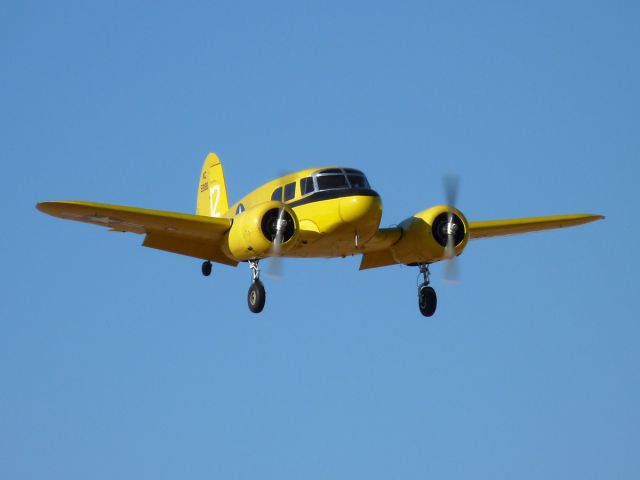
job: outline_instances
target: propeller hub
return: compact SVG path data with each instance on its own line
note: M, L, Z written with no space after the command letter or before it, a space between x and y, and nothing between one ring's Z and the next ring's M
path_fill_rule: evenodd
M445 229L445 235L455 235L456 231L458 230L458 226L453 222L448 222L445 226L444 231Z
M267 211L262 219L261 226L262 232L267 239L272 242L277 240L281 244L285 243L292 238L295 232L295 223L289 212L285 209L274 208Z
M282 231L287 228L286 227L288 223L286 219L282 218L283 219L278 218L277 220L276 218L274 229L275 227L276 232L278 232Z
M432 232L435 239L439 245L446 247L451 236L455 247L465 239L465 233L464 224L461 218L457 214L450 212L443 212L435 218L432 228Z

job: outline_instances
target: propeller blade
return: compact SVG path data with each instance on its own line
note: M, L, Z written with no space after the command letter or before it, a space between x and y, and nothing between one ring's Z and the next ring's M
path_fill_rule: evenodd
M449 212L447 218L446 230L447 236L447 242L445 248L445 257L450 260L455 257L455 239L454 232L455 226L452 212Z
M448 210L447 223L446 229L447 237L447 243L445 247L445 257L446 259L444 273L444 280L448 283L459 283L459 271L456 260L455 239L455 235L454 214L452 210ZM445 175L443 180L445 193L446 204L450 207L455 207L457 201L460 181L458 175Z
M274 256L269 258L264 271L265 275L270 278L278 280L283 277L283 257Z
M285 226L284 217L285 209L283 204L279 210L275 228L276 232L274 238L272 247L270 253L270 258L265 271L268 277L279 279L277 278L282 278L283 272L283 266L281 254L284 235L284 230Z
M443 278L446 283L452 284L456 284L460 282L460 274L458 266L458 262L454 257L453 259L447 260L445 262L444 270L443 274Z
M446 204L449 206L455 206L457 201L459 186L460 181L458 175L445 175L443 180L445 193Z

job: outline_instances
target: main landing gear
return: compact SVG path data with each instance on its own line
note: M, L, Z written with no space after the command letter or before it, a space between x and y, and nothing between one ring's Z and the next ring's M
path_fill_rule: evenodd
M249 264L252 276L252 283L249 289L247 299L250 311L254 313L260 313L264 307L266 299L266 294L264 286L259 278L260 270L258 260L249 260Z
M437 298L435 290L430 285L429 276L430 278L429 264L419 264L420 272L418 276L418 298L419 309L422 315L426 317L431 317L435 312L437 305ZM419 283L420 275L422 275L423 279L422 283Z
M252 278L252 283L248 292L247 300L250 311L254 313L260 313L264 307L266 299L266 294L264 286L259 277L260 275L259 260L249 260L248 262L251 270ZM202 274L205 276L209 276L212 272L212 264L209 260L202 263Z

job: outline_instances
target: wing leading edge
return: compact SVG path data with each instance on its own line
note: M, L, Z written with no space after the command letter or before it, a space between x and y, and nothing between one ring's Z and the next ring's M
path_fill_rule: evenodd
M234 266L238 263L228 257L221 251L221 241L224 235L231 227L232 220L228 218L219 218L115 205L77 201L57 201L37 203L38 210L56 217L76 221L107 227L112 231L129 232L146 235L143 246L163 250Z

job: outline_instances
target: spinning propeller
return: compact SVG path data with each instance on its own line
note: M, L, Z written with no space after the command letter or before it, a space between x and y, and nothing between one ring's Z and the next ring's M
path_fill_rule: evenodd
M442 229L443 236L446 236L445 255L446 259L444 273L444 280L448 283L458 283L459 279L459 273L456 258L456 234L461 226L456 221L454 210L457 199L459 187L459 177L452 175L446 175L443 180L445 193L446 202L448 209L446 223L443 224Z
M283 273L282 245L285 240L285 231L288 225L288 221L285 215L286 211L283 203L278 211L278 214L272 223L271 228L274 233L273 240L273 244L269 253L270 260L267 265L266 272L265 272L269 277L277 279L282 277Z

